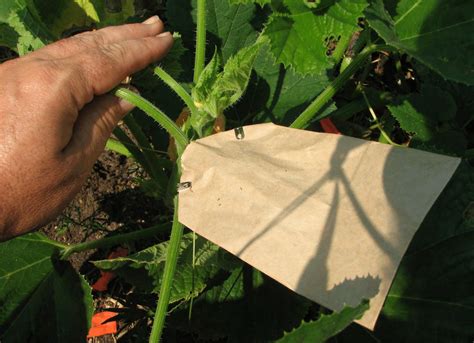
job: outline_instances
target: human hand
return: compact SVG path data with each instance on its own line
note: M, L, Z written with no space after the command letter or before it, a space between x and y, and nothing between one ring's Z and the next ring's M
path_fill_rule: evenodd
M26 56L0 64L0 241L22 234L40 227L56 217L80 189L115 126L134 106L108 93L129 75L162 58L172 46L173 40L170 32L163 33L163 24L158 17L152 17L143 23L110 27L92 32L83 33L47 46Z

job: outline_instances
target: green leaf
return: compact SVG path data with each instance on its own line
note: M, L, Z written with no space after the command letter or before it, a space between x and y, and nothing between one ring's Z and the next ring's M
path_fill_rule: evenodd
M123 24L127 19L135 14L134 4L134 0L120 0L118 8L112 8L115 6L107 6L112 1L94 0L83 0L79 1L63 0L48 1L38 0L33 0L35 6L43 22L49 29L54 36L58 38L62 36L64 32L73 28L81 28L86 29L91 26L100 27L111 25Z
M195 333L202 339L221 339L227 337L227 342L266 342L275 340L282 336L284 331L288 331L299 325L306 314L312 302L290 291L285 287L251 267L240 263L240 267L236 268L223 280L216 284L194 300L191 320L187 321L188 306L177 307L171 314L168 326Z
M213 49L216 45L224 63L233 55L243 48L254 43L257 36L257 29L251 25L255 16L255 6L252 4L242 4L234 5L225 0L206 0L206 25L208 45ZM185 47L191 51L194 51L195 40L196 14L196 0L191 1L187 0L175 0L167 3L166 14L170 25L173 30L182 33Z
M271 0L230 0L228 1L232 4L248 4L255 3L261 5L259 6L263 6L266 4L270 4L271 2Z
M413 63L416 73L423 84L432 85L450 94L454 100L457 108L456 121L463 128L474 116L474 97L471 95L474 94L474 86L469 86L456 82L443 79L440 75L416 60Z
M466 146L466 142L459 144L451 144L458 139L454 136L459 136L462 141L463 137L463 132L456 128L455 122L457 109L455 101L449 93L431 85L424 85L421 90L421 93L413 93L403 99L400 103L387 105L392 114L398 121L403 129L409 133L413 134L413 142L414 146L428 146L433 145L440 151L448 153L462 153ZM445 133L449 136L444 137Z
M171 292L170 301L175 302L181 300L187 300L199 294L206 286L207 280L213 276L219 269L219 260L218 247L205 239L198 237L196 240L196 257L194 271L192 265L192 234L184 235L181 242L179 260ZM103 270L115 271L119 275L129 282L143 289L158 293L161 285L161 280L166 259L166 253L169 242L164 242L148 248L130 256L108 260L93 261L94 265ZM145 270L147 275L143 275Z
M93 305L90 287L81 276L77 274L68 262L55 260L60 246L55 242L50 240L40 233L33 233L0 244L0 338L6 342L26 342L33 341L65 342L80 341L86 338L92 315Z
M216 53L204 70L193 92L193 97L198 108L208 114L213 118L217 118L227 108L231 106L239 100L245 92L251 73L254 62L263 43L258 42L250 46L243 48L235 55L230 58L225 65L222 72L217 74L219 67L219 60Z
M18 34L12 27L5 23L0 23L0 46L5 46L15 50L16 47L18 42L19 36Z
M276 341L280 343L297 343L302 342L323 343L343 330L355 320L360 318L369 307L369 301L367 300L356 307L345 307L339 312L335 312L328 315L322 314L317 320L309 322L302 322L301 325L290 332L285 334L282 338Z
M474 199L474 170L466 163L462 163L431 210L416 234L400 266L384 306L382 314L374 334L383 342L467 342L472 341L474 313L474 295L472 291L474 280L474 227L472 223L472 199Z
M358 21L368 4L366 0L339 0L322 11L318 9L311 9L300 0L283 0L287 12L276 12L272 14L265 28L264 34L270 39L271 50L278 63L282 63L287 67L291 67L300 74L320 74L333 67L335 61L330 55L336 45L347 45L351 36L358 28Z
M165 58L160 61L160 66L170 75L175 79L179 79L181 75L184 71L182 64L183 63L182 59L185 53L186 53L186 49L183 45L182 38L177 32L173 34L174 39L174 43L172 48L165 57Z
M391 6L391 15L385 8L382 0L375 0L366 11L366 16L372 28L390 45L410 54L446 78L467 84L474 84L474 60L468 57L472 54L474 42L474 2L470 1L456 0L449 1L441 0L402 0Z
M283 67L283 65L275 64L275 60L269 51L269 47L267 43L262 49L254 64L254 74L250 82L244 98L234 107L228 111L228 118L233 119L238 121L240 125L251 123L264 122L269 121L283 125L289 125L329 83L328 74L311 75L303 76ZM329 105L326 111L332 110Z
M7 1L0 10L0 22L9 27L3 31L8 30L10 38L8 47L16 51L21 55L27 54L27 53L40 48L51 41L53 37L40 20L35 9L27 6L24 1L13 2L11 1ZM16 32L15 40L12 40L13 36L11 30Z
M228 60L224 67L223 71L219 76L211 93L210 98L215 100L216 105L211 107L216 109L218 113L222 113L227 107L231 106L241 98L247 87L250 76L255 59L262 45L263 44L258 42L250 46L243 48Z
M204 102L208 99L217 80L221 69L221 65L220 58L216 49L210 62L206 66L203 70L200 76L198 81L192 90L192 96L194 100L198 107L202 107Z
M122 0L120 4L120 11L108 9L106 2L99 0L84 0L80 1L62 0L51 1L33 0L4 0L0 6L0 22L7 25L17 33L18 37L15 42L11 40L7 41L9 47L17 51L21 55L40 48L45 45L61 38L66 33L70 34L77 30L86 30L92 27L101 27L122 23L135 13L133 0ZM1 29L0 34L6 29Z

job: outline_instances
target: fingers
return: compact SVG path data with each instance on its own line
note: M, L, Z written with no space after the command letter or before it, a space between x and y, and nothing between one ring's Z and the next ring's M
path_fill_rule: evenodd
M102 95L109 91L123 80L127 76L136 72L164 57L171 47L173 43L173 37L168 31L157 36L125 41L108 45L82 54L75 57L72 63L79 68L80 80L86 84L79 84L80 90L86 87L95 95ZM87 94L84 103L91 94Z
M82 33L69 38L58 41L41 49L36 52L37 55L43 54L48 58L61 58L68 57L92 49L96 49L111 44L123 41L155 36L159 34L163 31L164 27L163 23L158 16L154 16L141 23L107 27L99 30Z
M103 150L107 140L110 136L117 123L128 113L135 107L133 105L113 95L108 94L97 97L92 102L85 106L79 115L74 127L74 131L70 142L62 152L66 155L73 155L78 156L84 163L86 167L93 164Z

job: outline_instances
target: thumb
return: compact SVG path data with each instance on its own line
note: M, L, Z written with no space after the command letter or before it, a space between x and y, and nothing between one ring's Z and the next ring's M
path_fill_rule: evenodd
M87 161L84 162L94 163L103 150L107 141L115 127L122 118L134 108L135 106L111 94L106 95L98 96L81 110L74 126L74 131L70 143L65 149L65 153L70 154L81 153Z

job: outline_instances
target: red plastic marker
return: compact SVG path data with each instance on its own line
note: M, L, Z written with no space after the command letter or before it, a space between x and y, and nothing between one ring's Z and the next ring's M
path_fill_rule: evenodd
M320 122L322 128L324 132L329 133L337 134L341 134L341 133L334 124L329 118L323 118L325 119L321 119Z
M93 290L100 291L106 291L108 287L109 282L114 278L115 278L115 274L113 272L105 271L100 271L101 273L101 277L91 286ZM119 247L114 251L113 251L109 254L108 259L113 259L119 257L123 257L128 255L128 249L120 247Z
M88 334L87 338L97 337L109 334L113 334L117 333L117 321L112 321L105 323L104 322L111 318L115 317L118 313L113 312L109 311L105 311L103 312L99 312L93 315L91 327Z

